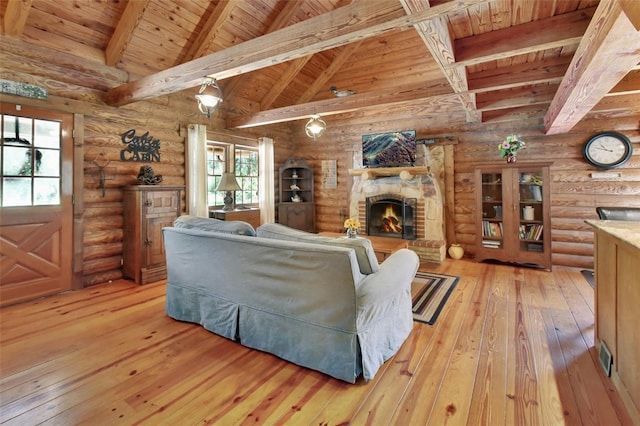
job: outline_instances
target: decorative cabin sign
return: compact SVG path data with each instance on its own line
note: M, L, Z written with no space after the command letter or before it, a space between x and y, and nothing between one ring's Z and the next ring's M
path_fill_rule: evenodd
M120 157L122 161L153 162L160 162L160 141L150 136L148 131L141 136L136 136L136 129L130 129L121 135L122 143L127 145L127 147L121 150Z

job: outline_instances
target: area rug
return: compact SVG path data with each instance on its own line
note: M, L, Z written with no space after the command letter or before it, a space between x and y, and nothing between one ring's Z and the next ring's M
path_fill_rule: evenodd
M433 325L446 303L449 297L459 280L459 277L447 275L421 272L417 272L411 286L413 306L413 315L414 321Z

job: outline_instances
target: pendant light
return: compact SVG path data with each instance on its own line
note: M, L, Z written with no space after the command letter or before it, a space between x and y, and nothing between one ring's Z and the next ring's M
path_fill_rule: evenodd
M319 115L313 115L310 120L306 123L305 127L305 131L308 137L312 138L315 140L323 134L326 129L326 122L321 119Z
M215 78L206 78L202 84L198 94L194 96L198 102L198 109L209 118L211 118L211 114L219 105L223 100L221 91Z

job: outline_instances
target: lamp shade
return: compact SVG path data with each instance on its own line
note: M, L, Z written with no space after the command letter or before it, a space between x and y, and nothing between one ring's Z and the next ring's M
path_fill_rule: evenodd
M235 177L234 173L227 172L223 173L220 181L217 187L216 186L216 191L234 191L242 189L238 183Z

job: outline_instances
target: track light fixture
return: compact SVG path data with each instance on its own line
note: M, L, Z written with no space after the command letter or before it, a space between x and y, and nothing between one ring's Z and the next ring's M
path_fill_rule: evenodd
M323 134L326 129L326 122L321 119L319 115L313 115L310 120L306 123L305 127L305 131L308 137L312 138L315 140Z
M215 78L205 78L198 93L195 97L198 102L198 109L210 119L212 111L216 109L223 100L221 91Z

